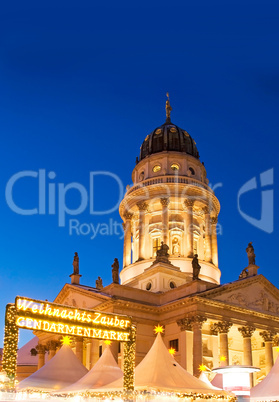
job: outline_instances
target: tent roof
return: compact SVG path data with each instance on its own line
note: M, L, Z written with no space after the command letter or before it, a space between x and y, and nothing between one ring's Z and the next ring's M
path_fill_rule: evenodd
M135 389L142 390L154 389L162 391L179 392L183 392L187 393L196 392L207 394L211 393L228 395L224 390L218 390L210 384L206 384L206 383L193 376L178 364L168 351L163 341L160 332L156 338L151 348L145 357L135 369ZM120 379L104 387L102 391L109 389L118 389L123 387L123 379Z
M68 392L83 391L96 388L101 387L118 379L123 377L123 372L118 366L112 354L110 347L107 347L104 352L100 358L91 370L79 380L73 384L59 392Z
M267 401L275 400L279 400L279 388L278 384L279 372L279 361L278 356L277 358L274 365L271 370L268 374L260 383L250 389L250 400L253 401L262 400L260 401L269 400Z
M63 345L62 347L53 358L37 371L27 378L20 382L17 388L19 390L33 389L47 391L59 390L72 384L77 381L88 372L88 371L78 359L69 345Z

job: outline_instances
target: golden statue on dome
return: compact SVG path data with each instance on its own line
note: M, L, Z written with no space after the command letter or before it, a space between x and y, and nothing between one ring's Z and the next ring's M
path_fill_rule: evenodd
M165 107L166 111L167 122L170 122L170 116L172 109L171 105L170 104L169 98L169 94L167 91L166 96L167 96L166 105Z

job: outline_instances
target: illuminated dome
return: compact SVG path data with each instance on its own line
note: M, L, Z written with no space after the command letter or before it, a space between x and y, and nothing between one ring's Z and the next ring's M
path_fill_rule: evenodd
M158 127L150 134L146 137L141 147L140 154L140 161L149 155L160 152L167 151L173 151L185 153L193 156L199 160L199 153L197 149L195 141L191 137L188 132L171 123L170 119L171 118L167 117L166 121L162 126Z

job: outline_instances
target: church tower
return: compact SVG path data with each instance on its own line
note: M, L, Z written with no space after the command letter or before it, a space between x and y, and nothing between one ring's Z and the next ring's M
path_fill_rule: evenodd
M120 275L122 284L133 287L154 292L164 292L193 280L193 273L192 262L194 255L198 255L200 269L198 279L220 285L220 271L218 267L218 258L216 228L220 205L218 200L209 186L205 167L200 161L196 143L189 133L171 122L171 106L168 98L166 102L166 119L165 123L151 132L143 142L132 175L133 186L128 189L119 209L124 228L124 244L123 267ZM162 242L169 247L168 252L168 263L159 263L155 258L162 246Z

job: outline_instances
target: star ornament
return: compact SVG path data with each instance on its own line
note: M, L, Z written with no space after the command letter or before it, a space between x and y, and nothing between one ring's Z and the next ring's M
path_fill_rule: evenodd
M109 340L105 340L104 343L109 346L110 346L112 342Z
M224 355L220 356L220 361L223 362L227 360L226 356L222 356Z
M68 336L63 336L61 341L62 343L62 345L71 345L72 341L70 337Z
M207 370L207 367L203 364L202 363L199 367L199 371L202 371L200 372L205 371Z
M164 329L163 326L161 326L158 324L154 329L155 334L162 333L163 333Z
M276 351L279 352L279 345L277 348L276 346Z
M171 348L168 350L171 355L174 356L176 352L177 351L173 348Z

